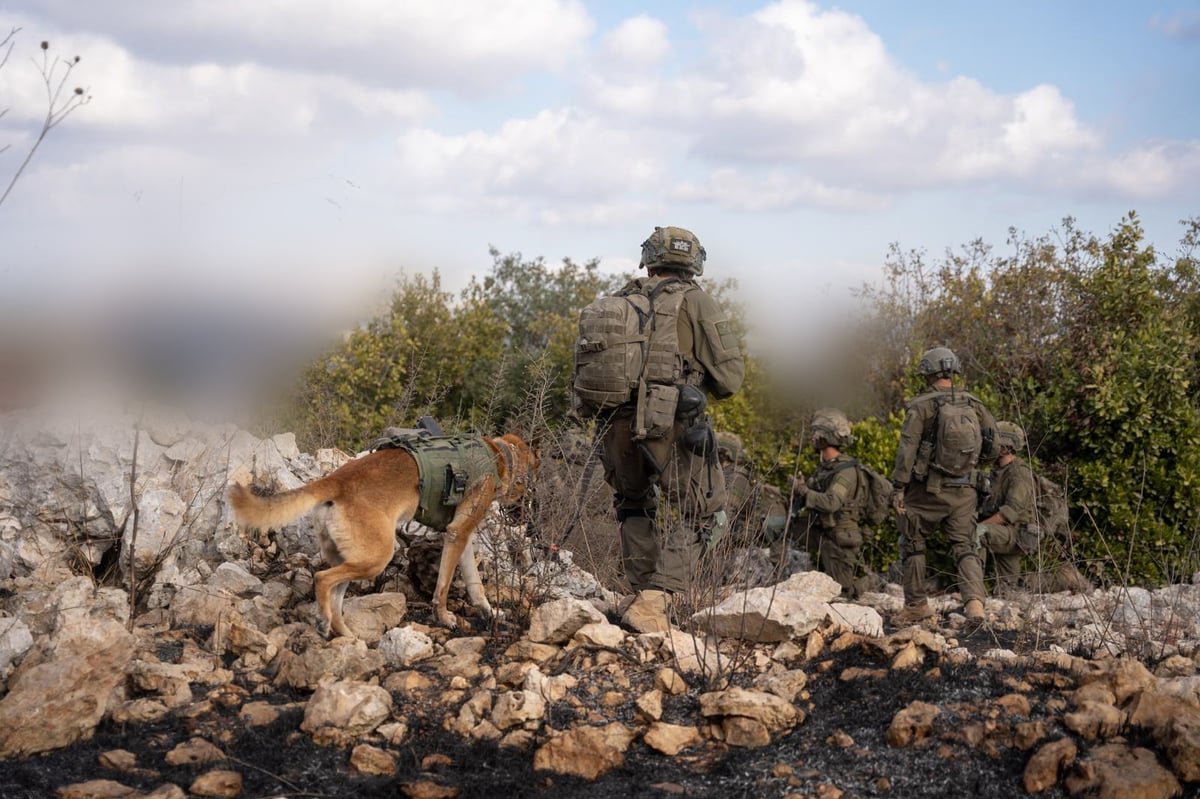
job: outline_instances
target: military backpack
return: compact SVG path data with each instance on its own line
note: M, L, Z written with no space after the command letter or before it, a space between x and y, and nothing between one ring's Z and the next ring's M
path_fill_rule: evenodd
M861 499L862 519L867 525L876 526L881 524L887 519L891 504L892 485L889 479L857 461L856 462L859 473L859 487L858 492Z
M1064 537L1069 528L1069 516L1068 505L1064 492L1060 486L1049 479L1034 472L1035 488L1035 512L1038 525L1043 533Z
M837 469L853 467L857 470L857 486L854 502L859 514L859 521L870 526L876 526L883 523L887 518L891 503L892 485L889 479L863 464L857 459L852 459Z
M983 438L979 414L971 400L971 396L964 391L953 395L937 397L930 467L951 478L967 478L979 461L983 444Z
M679 310L687 292L698 288L694 283L668 277L647 290L641 283L633 284L617 294L598 298L582 310L579 325L579 337L575 345L572 387L580 411L589 415L635 402L638 409L634 427L638 436L663 435L673 422L683 368L679 345L677 323Z

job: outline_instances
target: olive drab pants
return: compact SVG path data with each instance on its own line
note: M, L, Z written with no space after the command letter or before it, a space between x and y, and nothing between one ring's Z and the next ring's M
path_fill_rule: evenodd
M1017 587L1021 569L1021 558L1023 553L1018 544L1018 531L1014 525L990 523L982 525L983 530L980 543L990 554L995 568L997 588L1011 589Z
M862 533L854 523L840 524L832 528L821 526L817 514L809 513L800 519L797 539L809 554L813 568L818 568L838 582L847 595L853 594L863 543Z
M632 431L633 409L622 407L608 419L603 433L600 454L606 481L614 489L614 503L621 528L622 559L626 578L634 592L653 587L678 594L688 589L702 551L702 542L714 526L716 513L725 506L725 484L723 472L714 455L709 462L679 444L684 425L677 421L667 436L653 440L635 440Z
M976 599L983 601L985 597L982 566L974 545L975 515L977 497L975 487L968 485L943 485L937 494L929 493L924 482L914 481L907 488L904 498L906 512L901 518L900 531L903 538L903 587L906 605L920 605L927 601L925 548L928 537L940 527L944 530L955 561L959 588L964 602Z

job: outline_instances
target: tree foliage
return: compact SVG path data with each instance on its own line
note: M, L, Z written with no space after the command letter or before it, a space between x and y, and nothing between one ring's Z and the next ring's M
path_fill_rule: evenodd
M1084 233L1068 218L1056 232L1033 238L1011 229L1003 253L978 240L936 258L893 245L886 259L882 284L861 291L862 319L837 337L846 349L825 356L857 372L860 390L850 403L827 382L788 386L772 379L772 365L747 352L747 378L740 394L709 406L716 428L738 433L758 474L785 490L796 470L810 474L817 457L806 445L808 417L818 405L840 404L855 416L853 455L881 473L890 474L906 400L923 388L914 368L923 350L940 344L953 348L964 364L966 383L1000 418L1018 421L1028 432L1028 461L1067 487L1077 550L1102 580L1154 583L1189 575L1199 567L1195 542L1200 523L1200 269L1195 254L1200 243L1200 220L1186 220L1179 253L1167 259L1146 244L1137 217L1131 213L1104 237ZM569 383L579 310L596 296L616 290L628 278L602 275L595 261L556 265L491 249L491 269L455 297L441 288L439 275L402 277L386 310L352 332L307 370L294 407L305 446L335 445L354 450L384 426L408 424L428 412L452 428L497 431L515 424L553 431L568 425ZM869 562L884 569L896 559L895 528L886 524L868 546ZM705 285L745 331L745 316L732 281Z
M1008 255L998 256L983 242L974 242L931 265L922 253L891 250L884 287L863 292L874 309L873 327L896 332L874 356L879 364L878 418L914 392L910 365L926 347L943 344L955 350L964 364L969 384L999 418L1013 419L1027 428L1029 457L1037 468L1066 485L1076 532L1074 543L1100 579L1155 583L1193 573L1197 560L1200 411L1196 400L1200 295L1196 266L1197 221L1186 221L1181 254L1165 260L1148 245L1136 216L1130 213L1106 237L1084 234L1068 218L1054 237L1029 238L1010 230Z

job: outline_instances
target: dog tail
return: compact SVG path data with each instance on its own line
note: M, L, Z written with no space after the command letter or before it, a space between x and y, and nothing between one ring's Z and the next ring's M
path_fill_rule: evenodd
M239 523L247 527L258 529L277 529L307 513L320 504L333 501L337 485L322 479L300 488L268 496L256 495L248 486L234 483L229 490L229 502Z

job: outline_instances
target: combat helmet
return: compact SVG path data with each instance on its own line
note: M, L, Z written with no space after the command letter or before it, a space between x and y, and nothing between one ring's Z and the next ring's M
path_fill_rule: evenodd
M814 412L810 425L814 436L822 438L828 443L839 448L844 448L853 444L854 440L849 420L843 412L834 408L823 408Z
M744 453L744 447L740 437L730 432L722 431L716 433L718 456L729 459L735 462L742 460Z
M702 275L706 256L706 251L692 232L678 227L656 227L653 233L642 245L641 267L647 268L660 267L679 269L697 276Z
M1026 439L1025 433L1021 426L1013 422L1007 421L1000 421L996 423L996 434L999 444L1010 448L1014 453L1023 451L1025 449Z
M953 351L945 347L936 347L925 351L917 367L917 373L925 378L936 377L950 377L952 373L962 374L961 364L958 357Z

